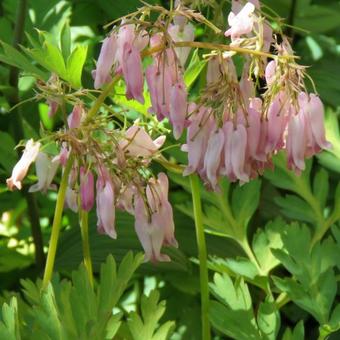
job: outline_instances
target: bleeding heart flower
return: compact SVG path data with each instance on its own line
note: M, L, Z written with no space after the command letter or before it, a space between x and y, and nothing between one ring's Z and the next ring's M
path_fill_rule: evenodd
M7 186L11 191L15 187L20 190L23 187L21 182L25 177L31 164L35 161L38 155L41 144L39 142L35 142L31 139L26 143L24 152L20 159L14 167L12 171L11 177L6 180Z

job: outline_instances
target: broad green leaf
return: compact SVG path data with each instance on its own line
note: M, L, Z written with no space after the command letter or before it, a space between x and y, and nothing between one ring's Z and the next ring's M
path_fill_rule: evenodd
M314 177L313 184L313 193L316 198L319 202L321 207L325 207L327 200L329 189L329 177L328 173L325 169L321 168L316 174Z
M255 234L253 238L252 247L256 257L257 261L258 261L262 271L267 274L274 268L280 264L280 262L272 253L271 249L275 249L283 247L282 238L282 234L286 224L282 219L278 218L275 221L267 223L263 229L258 229Z
M216 301L210 301L209 312L209 316L212 326L216 329L223 334L228 336L234 339L243 340L247 340L252 339L257 340L261 340L263 339L260 334L255 322L255 318L250 315L248 311L244 310L231 310L225 306L221 303Z
M26 56L16 49L10 45L0 41L0 43L3 48L3 54L0 53L0 61L9 64L18 68L28 73L35 75L41 79L45 79L46 77L45 73L35 66L32 63Z
M79 45L72 51L72 53L67 60L67 78L66 78L74 88L80 88L81 86L81 79L83 67L86 60L87 52L87 46Z
M8 174L10 173L17 160L15 153L13 151L15 147L15 143L11 135L5 132L0 131L0 141L1 139L0 148L0 164Z

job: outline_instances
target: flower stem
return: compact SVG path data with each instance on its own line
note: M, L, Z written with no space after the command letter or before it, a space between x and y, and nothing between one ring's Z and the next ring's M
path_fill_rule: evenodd
M73 164L73 158L71 155L68 160L63 174L58 193L53 222L51 235L48 252L45 269L42 288L46 289L51 279L54 265L55 258L59 236L62 217L62 213L63 211L69 175Z
M81 210L80 213L80 222L82 241L83 251L84 261L85 267L88 273L89 281L92 288L93 286L93 273L91 257L90 250L89 236L88 229L88 212L86 211Z
M200 193L199 180L197 175L191 175L190 180L192 195L194 215L196 232L197 243L198 247L198 252L200 267L200 277L201 299L202 339L205 340L210 340L211 338L209 318L208 314L209 312L209 295L208 278L207 257L207 253L205 237L203 223Z

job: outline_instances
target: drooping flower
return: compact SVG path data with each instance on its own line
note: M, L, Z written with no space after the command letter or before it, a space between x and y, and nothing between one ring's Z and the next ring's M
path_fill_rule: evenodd
M96 196L96 208L98 221L97 224L98 231L101 233L105 233L111 237L111 238L116 239L117 236L115 228L115 195L113 185L108 175L108 173L104 168L100 173L97 179L96 187L97 191Z
M231 11L228 17L228 21L230 28L225 33L226 36L231 36L231 40L235 40L243 35L248 34L253 30L254 22L254 18L253 14L255 10L255 6L249 2L240 10L240 12L236 14Z
M40 152L37 157L35 163L36 169L36 173L38 178L38 182L29 188L29 192L34 192L41 191L45 194L50 187L59 165L59 162L55 160L51 160L46 153Z
M35 161L38 155L41 143L35 142L31 139L26 143L24 152L20 159L14 167L12 171L11 177L6 180L7 186L11 191L15 187L20 190L22 187L22 181L25 177L31 164Z
M220 174L220 169L222 165L222 152L225 139L223 129L219 128L211 131L209 138L206 152L204 158L204 169L203 171L208 181L210 186L215 190L217 189L218 178Z
M194 26L190 23L185 23L183 26L183 19L182 21L178 19L177 18L177 23L169 25L168 32L169 33L174 42L180 42L184 41L187 42L189 41L193 41L195 36L195 30ZM178 58L182 67L184 67L185 64L189 55L191 48L189 47L176 47L175 50ZM185 17L184 20L186 19Z
M159 149L165 142L165 136L161 136L152 141L151 136L141 127L137 125L132 125L125 133L125 138L121 140L119 144L119 148L133 157L149 157L156 153Z
M134 196L135 216L135 229L141 243L145 252L145 261L170 261L170 258L166 255L161 253L161 249L163 245L169 245L177 247L178 245L174 235L174 228L173 213L171 205L168 200L168 181L167 177L164 173L160 173L157 179L150 179L146 188L146 201L144 201L140 193L138 193Z
M92 74L95 80L94 85L94 89L98 89L105 84L110 82L112 78L111 75L112 68L114 64L117 46L117 39L115 34L111 32L110 36L105 38L103 42L95 69Z
M144 104L143 90L144 80L142 68L142 63L139 51L135 47L129 43L125 43L123 50L123 56L122 67L124 78L126 82L126 95L127 99L134 99L138 100L142 104Z
M66 188L65 203L65 207L66 207L70 209L74 212L77 213L78 211L78 196L76 191L69 186Z
M84 211L90 211L92 208L94 204L94 177L91 171L91 170L80 167L80 190L81 206Z
M178 83L174 84L171 89L170 100L170 121L173 127L173 132L175 139L179 139L182 134L185 125L187 109L187 92L184 84L178 82Z
M134 212L135 216L135 230L144 250L145 254L145 261L150 261L154 262L156 261L169 262L170 260L169 256L161 253L161 249L163 244L165 235L163 226L157 223L153 223L152 218L150 218L147 208L142 197L139 194L135 196L135 208Z

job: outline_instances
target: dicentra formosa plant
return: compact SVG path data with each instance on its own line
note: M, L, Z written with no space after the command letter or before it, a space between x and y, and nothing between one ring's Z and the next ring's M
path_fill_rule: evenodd
M228 18L228 29L224 33L200 13L184 6L179 0L169 10L159 6L146 4L135 12L110 24L111 30L103 42L93 75L95 89L101 93L89 108L83 99L84 91L77 90L54 74L47 82L38 82L39 96L47 101L50 107L49 115L54 115L59 107L65 112L65 104L71 104L73 109L68 117L64 114L64 127L38 141L28 140L23 154L6 183L10 189L21 189L23 180L31 164L35 161L38 183L30 187L29 191L48 191L59 167L63 173L59 190L44 282L46 286L51 277L63 206L80 213L82 227L85 234L87 229L87 213L96 205L98 220L98 231L116 239L115 207L135 215L135 229L145 251L145 260L169 261L169 257L161 252L162 245L176 246L172 208L168 200L168 179L164 172L154 176L149 167L151 160L156 160L170 169L176 167L186 175L198 173L208 189L218 190L218 179L225 175L232 181L247 182L262 174L265 169L273 167L272 158L281 149L287 153L288 167L298 174L305 168L305 159L331 146L326 140L323 121L324 108L317 94L307 92L304 80L306 76L305 67L298 65L288 39L280 32L273 32L270 24L263 15L258 0L247 2L232 1L232 9ZM159 131L157 124L151 129L136 120L131 126L118 113L103 102L113 91L120 78L124 79L126 87L126 98L143 104L145 95L149 93L151 106L148 110L159 122L167 118L173 127L173 135L178 140L186 130L186 142L181 148L188 153L188 165L184 167L168 162L161 154L165 136L150 137ZM184 75L191 49L203 49L206 63L206 84L197 99L190 97ZM193 22L208 26L217 42L196 42ZM44 152L45 145L55 143L60 150L58 155L51 155ZM242 56L243 72L239 79L234 62ZM85 254L90 272L89 253Z

